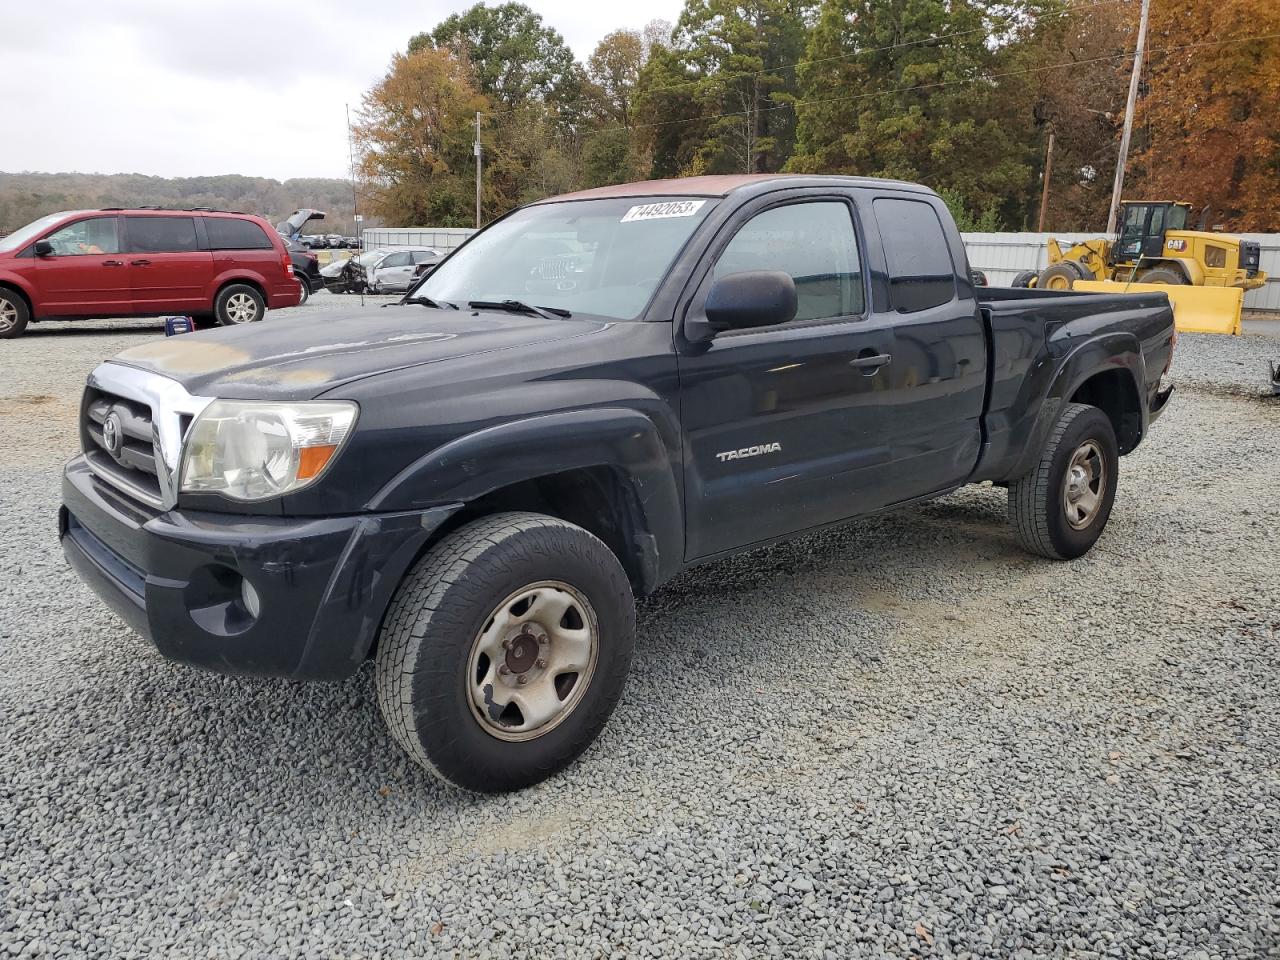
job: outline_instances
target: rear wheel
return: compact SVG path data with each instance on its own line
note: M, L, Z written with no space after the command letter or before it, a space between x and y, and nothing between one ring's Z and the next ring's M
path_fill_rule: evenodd
M1146 272L1139 278L1140 282L1152 284L1181 285L1187 285L1188 281L1181 272L1171 268L1157 268Z
M30 319L28 307L22 297L12 290L6 289L0 289L0 338L5 339L17 338L23 334Z
M1106 526L1114 500L1119 459L1117 443L1111 421L1099 408L1071 402L1051 432L1036 466L1025 476L1010 484L1008 492L1008 513L1020 541L1026 550L1053 559L1073 559L1089 551Z
M220 290L215 300L215 317L218 323L224 326L240 325L261 320L266 311L265 301L261 294L254 288L245 284L232 284Z
M295 274L295 278L299 283L301 287L301 295L298 306L304 305L308 302L311 292L309 283L305 276L300 274Z
M484 518L453 532L421 559L400 585L381 629L375 672L380 709L395 740L419 763L438 776L464 788L485 792L510 791L539 782L570 764L597 737L618 699L630 665L635 629L634 603L628 579L613 551L588 531L553 517L527 513L506 513Z

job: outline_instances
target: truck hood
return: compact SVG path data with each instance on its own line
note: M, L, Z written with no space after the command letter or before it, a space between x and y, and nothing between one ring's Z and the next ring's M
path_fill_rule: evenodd
M416 305L401 305L368 310L320 318L273 319L245 326L170 337L124 351L111 361L160 374L178 382L192 395L230 399L311 399L342 384L373 375L480 353L595 335L611 326L605 322L575 319L546 319L506 313L438 310Z

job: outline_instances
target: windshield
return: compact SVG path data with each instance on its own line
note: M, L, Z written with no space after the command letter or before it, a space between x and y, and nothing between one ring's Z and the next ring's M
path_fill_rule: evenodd
M66 211L47 215L32 222L12 233L0 239L0 251L10 251L22 247L61 220L67 217L84 211Z
M471 301L522 301L536 306L619 319L634 319L642 312L685 242L714 206L713 200L676 197L656 197L569 201L541 204L521 209L476 236L443 262L410 295L463 305Z

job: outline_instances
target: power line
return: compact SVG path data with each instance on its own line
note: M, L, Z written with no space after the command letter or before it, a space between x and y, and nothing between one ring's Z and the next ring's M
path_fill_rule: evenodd
M1024 69L999 72L979 76L878 90L865 93L827 98L790 101L770 107L761 108L758 112L770 112L778 110L837 102L857 101L885 95L988 81L1061 69L1129 59L1133 59L1133 53L1126 52L1121 54L1066 62ZM1149 54L1166 54L1194 48L1242 43L1280 38L1280 32L1214 41L1204 41L1150 50ZM666 121L633 124L632 128L645 128L687 123L704 122L731 117L752 115L752 111L730 111L725 113ZM620 124L613 127L594 128L597 130L624 129Z
M725 82L787 71L798 68L850 59L879 52L937 43L950 39L979 33L988 34L992 32L988 24L980 27L957 31L944 32L934 36L873 47L864 48L844 54L799 61L753 71L723 72L663 86L646 89L642 93L646 95L680 89L708 82ZM1075 14L1106 6L1116 6L1133 2L1133 0L1097 0L1092 3L1069 7L1028 17L1029 21L1038 23L1042 20ZM518 113L524 108L516 107L501 110L487 111L483 114L486 118ZM1011 24L1018 18L1011 16L1004 18Z

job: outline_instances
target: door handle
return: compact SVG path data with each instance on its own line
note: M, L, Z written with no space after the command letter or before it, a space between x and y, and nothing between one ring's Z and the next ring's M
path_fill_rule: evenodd
M135 259L130 261L132 265L143 266L150 265L151 261L148 259Z
M878 372L879 368L891 362L891 355L887 353L876 354L867 349L861 353L854 359L849 362L852 367L862 370L864 376L871 376Z
M102 264L103 266L114 267L122 266L124 265L123 261L113 259L103 260Z

